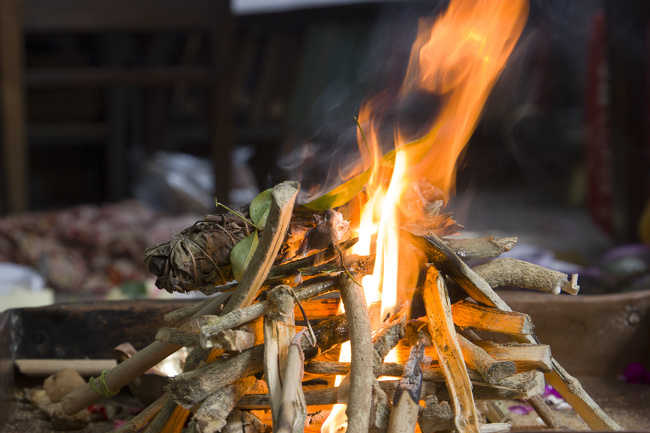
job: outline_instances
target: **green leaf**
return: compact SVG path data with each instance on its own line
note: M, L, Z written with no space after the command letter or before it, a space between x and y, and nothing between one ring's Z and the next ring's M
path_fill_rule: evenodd
M369 169L345 182L329 192L314 200L304 205L304 206L317 211L324 211L344 205L348 202L364 189L371 175L371 169ZM420 161L426 155L437 132L438 126L427 135L402 147L408 152L410 162L411 160L413 165ZM392 174L396 155L396 151L394 150L387 153L378 161L377 166L381 169L388 169Z
M266 222L270 209L272 201L271 193L272 189L267 189L255 197L250 204L249 213L252 221L257 225L262 228L263 228Z
M230 253L230 257L233 274L238 281L240 281L246 268L248 265L258 245L259 242L257 230L244 238L234 246Z

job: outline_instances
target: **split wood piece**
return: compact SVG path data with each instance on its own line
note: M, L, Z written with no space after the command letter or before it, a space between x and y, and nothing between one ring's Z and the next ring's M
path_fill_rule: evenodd
M238 380L233 383L222 388L208 397L194 415L196 429L199 433L218 432L227 424L227 417L234 408L238 400L250 390L256 380L254 376L250 376L243 379Z
M424 345L419 343L412 347L409 357L404 368L404 373L394 394L393 401L393 409L391 412L388 430L388 433L410 433L415 431L420 408L419 401L421 392L423 377L420 363L424 355Z
M422 432L423 433L431 433L443 431L450 431L454 429L453 420L453 412L448 401L439 401L435 395L431 395L425 398L426 407L419 416L418 423Z
M537 344L513 343L498 343L487 340L477 340L473 343L483 349L495 359L502 361L512 361L515 365L518 372L529 371L537 369L546 372L552 370L552 360L551 349L549 345Z
M259 419L249 412L234 409L228 417L226 426L222 429L221 433L265 433L265 426Z
M516 246L518 239L517 237L500 238L495 236L485 236L487 237L462 239L451 237L445 237L443 240L455 254L464 260L472 260L485 259L497 257L503 253L509 251Z
M187 319L192 317L199 311L209 304L213 303L221 302L222 306L225 301L233 294L231 293L221 293L215 297L206 299L186 306L168 313L164 315L164 321L171 326L176 326Z
M498 258L477 266L472 269L480 276L487 281L492 288L507 287L515 287L539 291L551 294L557 295L562 291L573 295L577 295L579 288L577 281L578 275L572 274L569 280L569 275L537 265L513 258Z
M448 276L463 288L473 299L482 304L496 307L501 310L507 311L511 311L510 307L505 303L485 280L479 276L467 265L442 241L436 235L429 231L409 224L408 230L404 229L400 230L401 235L424 253L431 262L443 273Z
M183 373L173 378L168 385L168 390L176 401L185 407L190 407L206 398L214 392L238 379L263 372L264 366L264 345L260 344L233 356L226 358L220 358L195 370ZM317 346L313 347L307 337L303 335L300 341L301 347L307 360L349 339L347 316L343 314L324 321L313 327L317 342Z
M215 297L191 317L196 317L204 315L215 314L220 311L227 313L240 307L249 305L252 299L261 286L279 249L288 226L293 206L299 187L298 182L284 182L273 188L271 206L267 220L267 224L257 249L251 260L250 267L251 271L245 274L237 289L229 299L226 305L222 310L223 299L219 296ZM155 341L136 354L107 372L104 376L104 382L109 390L118 390L182 347L168 342ZM74 414L99 400L102 396L97 393L89 383L67 395L60 403L65 414ZM102 389L97 377L94 384L96 389Z
M304 358L304 354L301 349L300 344L300 340L304 330L295 335L288 349L286 365L283 371L282 378L282 390L278 412L277 423L274 419L274 426L273 431L279 433L303 433L307 415L307 407L302 387Z
M510 307L499 297L484 279L479 276L455 255L435 234L410 225L407 230L400 230L417 247L444 272L457 282L471 296L477 301L489 306L493 306L504 311L513 311ZM620 426L610 418L584 390L579 382L565 371L556 359L552 359L554 369L545 375L547 380L564 398L593 430L621 430ZM510 335L511 340L518 342L539 343L533 333L532 335ZM554 428L556 422L548 426Z
M495 384L507 377L514 375L517 371L515 363L510 360L506 360L496 359L486 352L483 348L476 345L461 335L457 334L458 341L466 364L477 371L485 381L491 384Z
M237 309L229 313L209 319L207 323L202 327L200 340L203 347L213 347L214 342L212 341L219 332L238 327L263 316L272 308L273 302L268 299L243 308ZM335 290L338 288L338 278L328 278L317 282L310 281L310 284L303 286L303 288L296 287L295 293L300 302L317 297Z
M506 334L528 334L532 333L534 327L531 319L529 315L522 313L510 311L504 311L494 308L466 301L460 301L452 305L452 312L454 323L461 328L469 328L477 330L501 333Z
M457 338L451 314L451 309L443 277L433 265L427 265L423 294L425 307L429 324L429 328L436 351L445 375L447 386L454 411L454 427L459 432L471 432L478 433L479 426L472 393L472 387Z
M487 400L511 400L526 399L530 398L530 392L521 389L534 389L537 394L541 393L544 388L543 374L530 372L521 374L517 379L526 379L528 383L517 383L518 388L499 385L491 385L484 382L473 382L474 388L474 397L476 401ZM349 391L339 389L340 387L321 388L304 390L305 399L307 406L341 404L347 404ZM248 410L266 410L270 408L270 400L268 394L246 394L237 404L236 408ZM432 382L424 380L419 398L422 400L431 395L436 395L441 400L451 401L445 381ZM393 400L395 391L399 385L399 380L383 380L377 382L388 398ZM471 404L474 408L474 399Z
M136 433L142 429L161 409L165 405L167 401L171 401L171 397L167 394L160 397L154 402L144 409L144 410L117 429L116 429L114 433Z
M175 328L164 327L160 328L155 337L155 339L160 341L170 343L178 346L185 347L191 347L199 345L199 334L180 330Z
M373 370L379 368L383 365L384 359L393 348L404 338L406 330L406 325L407 311L401 311L390 317L376 333L372 336L373 346Z
M293 313L293 300L289 291L289 286L282 285L276 287L268 292L269 299L273 304L264 317L264 371L271 403L271 407L274 431L278 430L279 410L281 402L283 378L281 376L282 367L286 365L286 360L289 346L295 334L295 321Z
M293 181L285 181L275 186L270 193L272 199L266 223L257 247L241 279L237 288L227 302L223 309L221 314L227 314L240 308L249 306L262 286L281 247L290 222L296 197L300 188L300 183Z
M341 296L346 312L349 331L351 350L350 392L346 410L348 422L348 430L352 432L366 432L369 427L369 420L371 404L371 394L374 377L371 366L373 361L372 332L368 307L362 287L358 286L347 274L341 274L339 284Z
M147 433L167 433L172 432L176 433L177 430L180 430L185 423L190 412L187 410L179 406L172 400L168 399L152 420L148 423L144 432Z

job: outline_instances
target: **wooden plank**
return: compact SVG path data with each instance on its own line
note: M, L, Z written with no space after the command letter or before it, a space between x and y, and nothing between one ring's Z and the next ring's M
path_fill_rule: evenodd
M29 205L28 159L28 152L26 144L24 93L24 88L22 79L23 67L23 40L21 24L22 4L20 0L0 0L0 113L2 117L0 121L0 129L2 133L2 145L4 152L4 189L6 193L7 208L10 213L16 213L26 211Z
M201 28L208 29L217 23L217 9L220 3L229 3L224 0L217 1L211 0L56 0L24 0L25 13L22 22L27 31L66 31L89 32L124 31L151 31L164 29L175 30L184 30Z

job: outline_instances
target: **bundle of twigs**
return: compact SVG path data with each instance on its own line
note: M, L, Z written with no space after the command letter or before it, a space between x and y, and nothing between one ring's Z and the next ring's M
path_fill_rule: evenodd
M372 257L352 257L345 263L341 251L353 243L344 241L335 246L330 235L327 242L309 249L319 253L274 266L286 243L299 184L287 181L272 189L269 212L258 243L238 284L202 302L170 313L165 318L169 326L160 330L154 343L106 373L96 386L117 390L182 346L194 346L183 373L171 380L165 395L119 430L123 432L163 432L181 431L187 421L191 432L263 432L268 422L275 432L301 432L320 424L323 410L335 403L347 403L347 427L350 432L413 432L418 424L421 431L488 431L507 430L509 426L492 417L493 425L483 423L476 408L481 400L528 399L549 426L557 427L550 410L540 398L545 379L561 393L593 430L619 429L551 355L549 347L538 342L529 316L512 311L493 289L505 285L533 289L557 294L561 290L574 294L578 291L577 278L512 259L495 259L471 270L461 258L495 257L514 246L517 238L444 241L427 225L402 227L402 236L428 257L418 294L424 303L424 317L414 319L405 307L387 319L373 335L370 324L379 313L373 304L368 308L359 280L372 269ZM339 291L347 313L331 317L298 330L295 310L307 301L332 291ZM65 413L76 413L101 397L89 384L66 396L61 403ZM351 362L334 362L325 354L349 339L351 343ZM409 351L404 363L385 362L386 355L395 347ZM511 341L503 344L478 337L484 331L501 334ZM339 386L331 386L335 375L347 376ZM399 379L378 381L383 375ZM309 235L304 230L302 243Z

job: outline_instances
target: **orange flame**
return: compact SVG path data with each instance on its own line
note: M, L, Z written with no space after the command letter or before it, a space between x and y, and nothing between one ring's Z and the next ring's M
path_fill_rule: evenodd
M441 108L428 127L429 132L421 139L418 150L408 145L407 134L396 124L395 141L396 154L393 167L380 160L379 120L385 107L378 103L384 97L380 96L373 97L363 106L359 116L367 141L359 133L358 140L365 168L372 167L371 176L366 186L367 201L362 212L358 234L360 239L352 253L365 254L376 251L376 260L373 275L363 278L363 284L368 302L382 301L381 319L401 302L409 302L416 283L420 266L413 252L399 243L399 228L401 224L414 221L423 216L422 201L416 206L406 198L422 181L440 189L447 200L453 191L457 161L475 128L486 100L524 27L528 12L528 3L524 0L452 0L447 10L434 20L429 18L420 20L405 79L400 94L402 98L414 92L427 92L437 95L441 102ZM336 405L321 431L327 433L345 430L345 405ZM421 147L428 150L421 156Z

